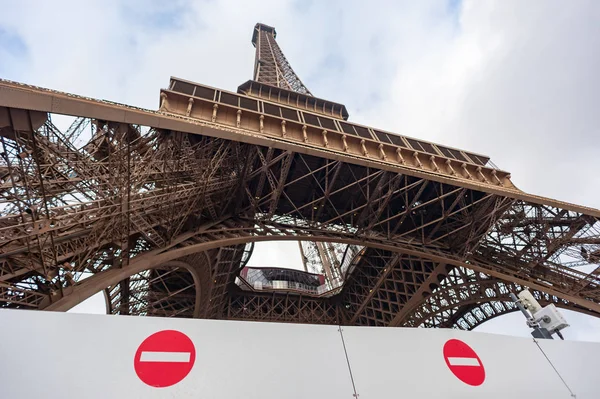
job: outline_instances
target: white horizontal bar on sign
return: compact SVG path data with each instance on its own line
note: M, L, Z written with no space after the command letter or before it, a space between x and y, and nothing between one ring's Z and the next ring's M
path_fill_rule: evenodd
M451 366L480 366L480 364L477 358L454 357L453 357L448 357L448 361Z
M140 362L177 362L177 363L181 362L188 363L190 360L190 352L155 352L145 351L141 353Z

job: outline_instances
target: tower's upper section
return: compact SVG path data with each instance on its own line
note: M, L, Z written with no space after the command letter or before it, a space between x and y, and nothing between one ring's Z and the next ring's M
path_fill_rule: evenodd
M377 158L379 162L394 163L428 172L441 174L451 179L462 178L490 185L514 188L508 173L497 169L486 156L448 147L353 123L347 121L348 114L344 105L319 98L292 89L289 84L280 80L274 84L266 82L262 62L257 58L257 80L250 80L239 86L237 94L172 77L169 88L161 91L161 112L182 115L246 132L289 142L302 148L307 146L325 149L329 152L336 152L338 156L349 156L366 160ZM258 47L268 39L275 45L275 28L259 24L255 27L253 42Z
M256 44L259 36L259 32L263 31L270 34L275 38L276 38L276 32L275 28L261 23L257 23L254 28L252 40L252 44L256 47Z
M252 44L256 47L253 79L239 86L238 92L253 97L259 97L263 99L311 111L320 114L331 116L335 118L347 120L348 114L346 107L342 104L314 97L295 73L276 41L276 33L275 28L258 22L253 29Z
M295 73L275 40L276 34L275 28L261 23L257 23L254 28L252 42L256 49L254 72L254 79L255 81L297 92L302 94L311 95L310 91L306 87Z

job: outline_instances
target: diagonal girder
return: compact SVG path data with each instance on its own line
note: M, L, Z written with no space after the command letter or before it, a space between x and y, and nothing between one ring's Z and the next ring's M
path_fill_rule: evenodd
M594 315L600 314L600 280L596 272L600 258L600 211L523 193L512 185L509 174L490 166L486 157L349 123L335 104L313 98L292 70L276 42L274 28L258 24L254 41L257 48L255 80L265 85L251 86L248 93L232 93L175 79L161 94L161 109L157 112L0 81L0 136L3 151L0 168L0 307L64 310L95 293L106 289L110 312L185 317L207 317L298 322L458 327L467 329L512 309L506 302L506 292L529 287L544 301ZM344 279L342 289L322 297L312 294L241 292L235 280L247 259L247 243L273 240L315 241L319 248L333 248L331 242L358 250L335 266ZM65 131L52 123L51 111L77 116ZM573 268L584 265L593 271L586 273Z

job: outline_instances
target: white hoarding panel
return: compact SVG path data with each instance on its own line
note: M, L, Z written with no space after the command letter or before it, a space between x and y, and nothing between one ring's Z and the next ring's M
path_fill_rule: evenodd
M562 341L554 340L537 340L540 347L577 399L600 398L600 383L598 379L600 368L600 344L587 342Z
M578 398L600 398L596 377L600 356L600 345L595 343L547 341L444 329L426 329L347 327L329 326L71 314L47 312L0 310L0 398L299 398L356 399L354 386L359 399L404 397L435 398L571 398L572 392Z
M532 339L445 329L431 329L343 327L343 335L356 389L360 399L371 398L390 398L395 391L397 397L445 398L572 398L569 391Z
M267 398L339 398L352 399L353 391L345 354L337 326L323 326L264 323L90 315L45 312L0 310L0 398Z

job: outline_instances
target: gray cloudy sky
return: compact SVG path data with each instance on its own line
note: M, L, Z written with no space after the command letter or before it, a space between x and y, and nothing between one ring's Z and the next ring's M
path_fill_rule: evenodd
M278 41L297 73L315 95L345 103L353 121L490 155L498 166L513 173L513 182L525 191L600 208L597 154L600 147L600 1L516 0L324 1L139 1L24 1L0 0L0 77L71 92L156 109L160 87L165 87L171 75L230 90L251 77L254 53L250 41L253 25L260 21L278 28ZM600 341L600 321L593 318L566 312L572 327L564 332L568 338ZM251 262L255 264L287 266L280 262L298 251L295 245L264 246ZM521 315L511 314L483 324L480 331L527 335ZM96 298L78 308L85 311L102 311L103 301Z

